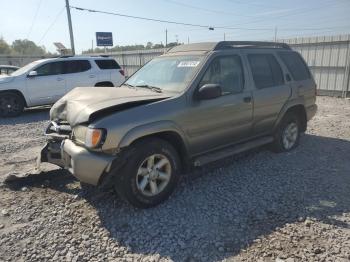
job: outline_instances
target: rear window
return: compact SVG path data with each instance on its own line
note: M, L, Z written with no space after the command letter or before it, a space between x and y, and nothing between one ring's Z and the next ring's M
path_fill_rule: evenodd
M106 60L95 60L96 63L99 68L103 70L110 69L120 69L120 67L118 63L113 59L110 59Z
M305 80L310 78L310 73L307 67L307 66L299 54L292 52L280 52L279 55L285 64L292 75L294 80L300 81L301 80Z
M249 54L248 57L249 62L253 76L254 82L255 82L255 86L259 89L265 88L282 85L284 83L283 74L281 69L275 57L271 54Z

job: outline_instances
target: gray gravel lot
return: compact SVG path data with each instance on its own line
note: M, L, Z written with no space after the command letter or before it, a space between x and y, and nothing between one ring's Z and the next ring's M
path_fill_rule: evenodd
M43 174L26 177L0 186L0 261L223 261L350 261L350 100L318 97L319 110L317 116L310 122L308 132L303 136L297 149L289 153L275 154L263 148L223 160L184 175L178 188L169 200L156 208L145 210L137 210L123 202L111 192L102 192L95 189L81 191L80 184L65 171L47 166ZM44 142L43 131L47 124L48 110L37 109L26 112L23 116L13 119L0 119L0 180L9 174L33 173L35 157Z

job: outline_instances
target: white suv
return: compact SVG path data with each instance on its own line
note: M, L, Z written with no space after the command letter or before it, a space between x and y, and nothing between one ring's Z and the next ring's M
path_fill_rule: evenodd
M75 87L96 86L120 86L125 80L124 72L118 64L113 58L98 56L68 56L64 57L46 59L35 61L21 68L13 73L9 76L0 76L0 116L7 117L20 115L24 108L55 103L60 98Z

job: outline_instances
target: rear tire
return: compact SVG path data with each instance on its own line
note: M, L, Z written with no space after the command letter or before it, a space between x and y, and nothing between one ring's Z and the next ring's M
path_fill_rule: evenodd
M142 208L149 208L157 205L166 200L172 193L178 181L180 166L179 156L173 146L164 140L156 138L150 138L136 143L127 150L132 150L131 157L127 159L127 163L125 165L120 171L120 173L115 175L115 188L119 195L135 207Z
M298 146L300 137L301 129L300 121L297 114L290 112L285 115L282 120L275 133L274 138L275 136L274 141L272 145L272 150L276 152L286 152L292 150L296 147Z
M5 93L0 93L0 117L14 117L20 115L23 111L25 104L23 98L19 95L15 93L9 92L3 92Z

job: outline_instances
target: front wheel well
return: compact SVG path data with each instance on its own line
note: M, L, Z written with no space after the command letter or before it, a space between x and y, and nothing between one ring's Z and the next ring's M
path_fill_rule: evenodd
M0 91L0 95L4 93L9 93L16 94L22 98L24 103L25 107L28 107L27 104L26 100L24 96L21 91L13 89L8 90Z
M113 83L109 81L101 81L103 82L99 82L95 84L95 87L114 87Z
M188 168L188 156L187 149L183 140L179 134L174 131L165 131L161 132L148 135L138 138L131 143L131 145L136 143L144 139L153 138L158 138L163 140L167 142L172 145L178 154L179 157L181 161L181 169L184 170Z
M296 105L291 107L286 111L286 113L284 114L292 113L296 114L299 120L300 120L301 130L303 132L305 132L307 128L307 117L305 107L302 105Z

